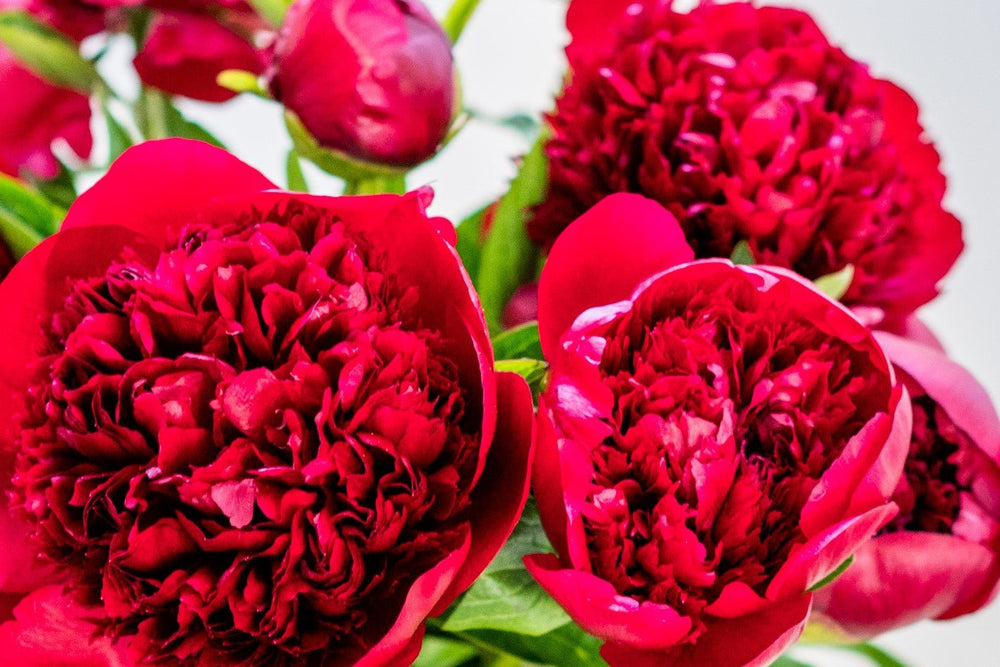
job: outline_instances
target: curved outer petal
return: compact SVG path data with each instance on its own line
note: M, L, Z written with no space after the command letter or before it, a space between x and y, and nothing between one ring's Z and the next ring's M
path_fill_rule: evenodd
M770 664L798 639L805 627L812 601L812 595L801 595L751 615L732 619L719 619L711 621L703 637L696 644L687 644L668 651L645 651L625 645L609 643L602 648L602 657L613 667L763 667Z
M561 466L558 447L558 437L547 395L543 394L539 399L535 432L535 459L532 474L532 484L542 524L548 538L557 553L567 554L566 511Z
M645 649L664 649L681 642L691 629L691 621L667 605L636 601L632 598L618 594L610 583L591 574L574 569L562 569L558 558L553 554L527 555L524 562L530 574L566 611L585 631L607 641L619 642Z
M160 11L155 13L149 27L146 40L134 60L134 66L143 82L166 92L208 102L223 102L235 97L236 93L218 85L217 77L220 72L230 69L249 71L259 75L264 69L264 56L246 39L221 23L214 16L186 12Z
M13 611L15 619L0 625L0 665L7 667L49 667L57 665L61 667L126 667L132 664L123 645L114 645L105 637L95 638L95 616L86 609L77 605L63 594L60 586L50 586L39 590L22 600Z
M587 308L609 304L630 297L638 285L652 275L676 265L691 261L694 256L677 221L660 205L641 196L629 194L615 194L604 199L568 227L554 244L539 280L539 332L544 355L551 363L557 353L560 337Z
M87 96L76 91L54 86L20 65L8 49L0 45L0 90L4 91L0 99L0 171L15 177L26 171L35 176L48 179L57 175L59 166L50 146L56 138L64 138L79 158L87 159L90 155L93 143L90 127L91 109Z
M467 536L462 546L418 578L411 586L401 611L394 624L378 643L366 652L364 656L354 663L354 667L384 667L406 664L403 658L413 656L415 637L421 634L424 621L442 598L457 575L469 553L471 536Z
M477 479L482 473L496 427L497 390L491 343L477 295L448 236L440 230L440 219L428 218L424 212L427 201L426 191L416 191L403 196L383 195L364 197L326 197L275 191L222 199L202 211L203 220L225 220L235 212L251 206L267 209L293 200L306 203L331 212L382 252L385 261L402 284L417 286L415 310L424 326L440 331L449 348L448 353L458 366L463 385L471 392L467 407L467 417L482 420L481 437L486 446L481 448Z
M945 411L958 427L962 429L989 458L1000 463L1000 419L986 390L966 369L949 359L940 351L888 333L878 332L874 335L893 363L914 379Z
M85 229L72 229L60 232L45 240L20 260L0 285L0 303L4 304L5 325L0 353L0 449L10 448L17 431L15 419L22 407L22 396L36 369L40 334L39 321L62 304L71 281L103 274L111 263L128 248L141 256L157 250L148 245L147 239L123 227L96 225Z
M443 613L459 594L465 591L486 567L510 536L519 519L529 494L533 453L533 413L531 393L526 382L517 374L503 372L497 374L498 394L498 426L485 471L472 495L472 542L468 558L431 615Z
M0 562L0 596L7 594L19 595L57 581L60 577L56 572L38 560L38 550L29 542L30 526L13 516L7 501L7 485L10 473L9 469L0 480L0 553L4 554ZM0 622L4 618L0 612Z
M786 561L768 586L767 595L768 599L777 600L792 597L803 593L832 572L884 525L894 517L898 510L894 504L888 504L871 510L861 515L845 520L813 537L807 542L793 548Z
M854 638L864 640L886 631L924 619L940 617L972 598L983 598L983 591L990 591L996 580L997 556L988 548L950 535L901 531L880 536L866 544L856 553L854 562L835 582L816 593L816 608Z
M911 315L900 322L879 324L876 329L934 349L944 354L946 353L944 346L932 329L928 326L916 315Z
M103 178L80 196L70 209L62 226L63 230L96 225L116 225L129 229L150 239L155 245L162 247L167 239L211 201L224 196L268 190L276 187L259 172L224 150L202 142L182 139L166 139L143 143L130 149L117 159Z

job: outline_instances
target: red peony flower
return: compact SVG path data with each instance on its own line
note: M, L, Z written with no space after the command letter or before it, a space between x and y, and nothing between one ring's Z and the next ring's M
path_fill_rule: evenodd
M7 386L2 412L6 447L17 446L16 499L35 529L34 544L71 574L77 600L103 606L105 634L129 639L132 658L151 663L270 665L403 665L419 651L425 618L441 612L483 570L512 530L526 497L531 428L531 396L518 376L494 372L486 324L454 249L452 225L424 214L427 195L327 198L276 191L263 176L224 152L199 143L176 140L144 144L128 152L71 209L61 232L27 255L0 286L8 323L0 360L0 374Z
M637 192L662 203L680 222L697 257L730 257L739 242L746 241L758 263L790 268L811 280L854 265L855 277L843 301L876 307L895 320L935 297L938 283L963 249L960 222L941 207L946 182L939 169L939 156L919 125L917 105L903 90L870 74L867 68L831 44L808 15L792 9L706 2L686 14L659 0L572 0L568 14L570 79L549 120L554 134L547 147L550 184L547 200L537 208L528 231L537 242L549 248L567 225L608 193Z
M166 92L208 102L225 102L237 94L216 84L217 77L223 70L236 69L261 74L264 68L264 57L254 44L255 34L265 26L245 2L191 2L163 0L147 3L156 9L151 20L146 38L134 60L134 66L143 82Z
M0 664L29 667L125 667L133 664L122 645L113 643L109 638L93 636L100 618L92 615L92 611L78 606L62 593L59 586L50 586L39 590L23 599L13 611L14 619L0 625L0 644L3 648Z
M808 592L896 513L888 499L899 479L906 450L910 411L894 383L891 366L869 331L851 314L787 270L769 267L737 267L725 260L695 260L675 219L657 204L636 195L614 195L572 224L554 245L539 284L540 336L553 373L540 402L535 488L543 523L558 554L528 557L528 570L583 628L606 641L601 653L611 665L766 665L799 636L812 602Z
M1000 570L1000 420L985 390L968 372L935 349L882 332L877 337L909 394L913 413L913 431L905 471L893 497L900 509L899 515L857 553L854 563L833 585L817 594L817 608L843 631L856 638L864 640L882 632L928 618L947 619L979 610L996 594Z
M268 76L273 96L295 114L320 145L362 161L401 167L415 166L433 155L446 135L455 112L455 74L449 39L422 3L417 0L376 1L372 0L297 0L291 6L276 43Z
M104 29L105 25L104 14L98 2L83 0L0 0L0 11L19 10L25 11L44 23L73 39L79 41Z

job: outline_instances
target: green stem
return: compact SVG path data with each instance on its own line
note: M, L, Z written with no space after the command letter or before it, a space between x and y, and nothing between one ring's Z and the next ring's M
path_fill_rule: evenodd
M141 126L145 138L149 140L162 139L171 136L168 119L168 112L170 101L167 95L159 91L144 87L140 94L140 102L142 109L142 121Z
M442 26L453 44L457 42L470 18L477 8L481 0L455 0L442 22Z
M383 194L387 193L392 194L402 194L406 191L405 176L372 176L368 178L353 180L345 180L344 195L362 195Z

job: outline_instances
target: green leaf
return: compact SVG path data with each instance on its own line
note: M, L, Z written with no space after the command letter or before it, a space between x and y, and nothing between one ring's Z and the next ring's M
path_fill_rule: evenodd
M840 647L846 650L853 652L868 658L871 662L879 667L909 667L904 663L884 650L871 644L865 643L855 645Z
M812 667L811 665L792 658L786 655L782 655L773 663L771 667Z
M559 605L539 586L525 569L522 560L525 555L552 552L544 532L535 505L529 502L515 530L505 545L479 578L452 608L441 628L448 632L462 632L472 630L493 630L537 637L545 635L570 622L569 618Z
M547 161L544 149L548 133L543 132L524 159L520 171L513 181L509 190L499 202L488 237L483 248L476 284L490 331L497 334L501 329L501 314L507 302L519 286L532 281L535 276L538 259L538 249L526 235L526 221L531 208L542 201L547 191Z
M288 189L292 191L303 192L308 192L309 188L303 172L299 157L293 149L288 152L286 163L286 169Z
M464 633L467 637L495 648L533 664L557 667L607 667L607 663L600 657L599 651L602 641L586 633L574 623L568 623L541 636L533 637L521 634L488 630L477 630Z
M249 93L265 99L271 99L271 95L261 84L260 77L252 72L236 69L228 69L221 72L217 75L217 82L219 86L237 93Z
M470 645L458 640L432 635L428 635L424 640L420 654L414 663L412 667L459 667L477 656L477 651Z
M130 132L114 117L107 104L104 104L104 117L107 128L109 141L109 162L113 161L129 148L135 144L134 140Z
M63 212L56 209L44 196L32 190L13 178L0 173L0 211L19 220L43 237L54 234L58 230Z
M76 199L77 195L73 174L64 164L60 163L60 170L56 177L47 180L31 179L31 185L49 201L55 206L63 210L57 212L57 227L65 213L65 209L69 208Z
M847 292L850 287L855 275L855 267L851 263L839 271L818 278L813 282L817 288L835 301L839 301Z
M479 4L480 0L454 0L445 17L441 22L442 27L449 38L453 43L457 42L463 31L468 21L475 11Z
M825 577L808 589L809 592L814 592L832 583L847 570L847 568L854 562L854 556L852 555Z
M529 359L544 360L541 349L537 322L530 322L513 329L503 332L493 339L494 354L497 360L520 359Z
M481 239L482 225L490 206L485 206L463 220L456 228L457 238L456 249L469 276L474 280L478 277L478 273L483 244Z
M532 392L533 396L537 397L545 388L547 378L548 364L544 361L534 359L523 358L499 360L495 362L495 370L499 372L513 372L524 378Z
M749 244L746 240L741 240L736 244L729 260L734 264L739 265L754 265L756 262Z
M269 23L275 27L280 27L283 22L289 6L292 0L248 0L252 7Z
M81 56L75 43L63 34L39 22L26 12L18 10L0 11L0 40L19 61L40 76L57 85L88 93L92 91L101 80L93 63Z

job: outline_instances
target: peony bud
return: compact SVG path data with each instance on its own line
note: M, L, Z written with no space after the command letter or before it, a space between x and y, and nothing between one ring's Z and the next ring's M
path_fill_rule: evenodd
M359 160L396 167L413 167L433 155L449 130L456 103L453 60L447 36L422 3L415 0L376 2L372 0L299 0L291 6L273 51L273 59L267 76L272 94L297 116L319 145Z

